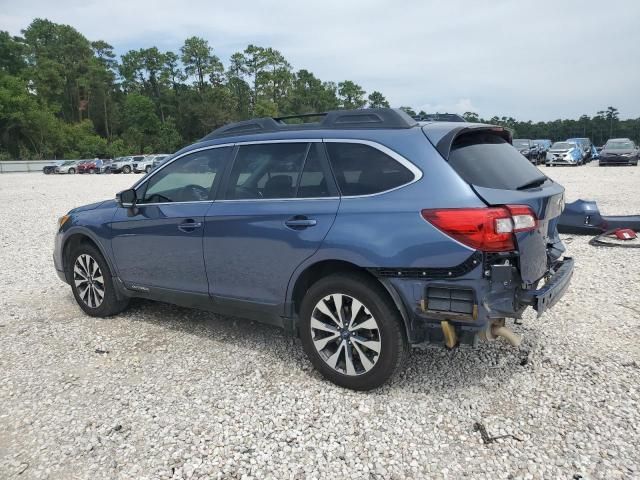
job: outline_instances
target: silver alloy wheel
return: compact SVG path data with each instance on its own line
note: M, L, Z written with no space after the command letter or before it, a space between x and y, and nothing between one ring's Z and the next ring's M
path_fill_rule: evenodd
M377 322L366 306L356 299L346 294L336 293L325 296L317 303L312 313L310 325L312 341L316 350L325 363L340 373L351 376L361 375L370 371L378 361L381 349L381 334Z
M93 257L88 254L81 254L76 260L74 266L74 281L78 295L86 305L92 308L98 308L103 302L105 290L104 279L99 264Z

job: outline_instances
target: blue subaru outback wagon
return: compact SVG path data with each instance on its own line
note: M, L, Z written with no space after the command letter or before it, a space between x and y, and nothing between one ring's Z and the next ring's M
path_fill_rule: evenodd
M399 109L373 109L322 113L316 123L289 124L282 118L263 118L227 125L173 155L167 162L112 199L77 208L60 218L53 259L60 278L71 286L77 303L89 315L103 317L122 312L131 297L141 297L250 318L276 325L300 337L311 362L330 382L359 391L378 387L399 369L413 344L438 341L449 347L502 337L516 345L520 339L505 325L505 318L519 318L529 305L542 314L564 294L573 273L573 259L562 256L565 250L556 230L557 222L564 205L564 189L543 174L512 147L509 131L492 125L452 122L417 122Z

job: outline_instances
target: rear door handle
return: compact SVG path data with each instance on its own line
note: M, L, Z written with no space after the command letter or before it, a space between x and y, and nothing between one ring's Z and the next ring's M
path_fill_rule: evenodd
M188 219L183 222L177 227L180 231L188 233L188 232L192 232L196 229L201 227L203 223L199 222L196 222L196 221L192 219Z
M300 216L295 216L285 221L285 225L290 228L295 229L302 229L310 227L317 225L317 220L309 218L305 216L299 215Z

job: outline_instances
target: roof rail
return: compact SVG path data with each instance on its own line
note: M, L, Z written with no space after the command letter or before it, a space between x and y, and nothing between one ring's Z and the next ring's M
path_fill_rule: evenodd
M203 138L201 141L210 140L222 137L295 130L330 129L399 129L410 128L418 124L414 119L405 112L399 109L383 108L370 108L372 109L342 110L275 117L265 117L228 124L215 130ZM293 124L287 124L284 120L296 118L308 118L310 117L323 117L322 121Z

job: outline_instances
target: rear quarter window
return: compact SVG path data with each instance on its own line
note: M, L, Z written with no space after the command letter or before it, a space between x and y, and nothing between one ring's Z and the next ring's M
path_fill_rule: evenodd
M470 184L488 188L514 190L544 176L542 172L502 137L488 132L474 132L460 135L453 143L448 160L450 164L460 177Z
M326 144L331 165L342 196L352 196L367 195L384 192L412 182L415 178L414 174L406 167L385 153L369 145L357 143L348 143L330 142Z

